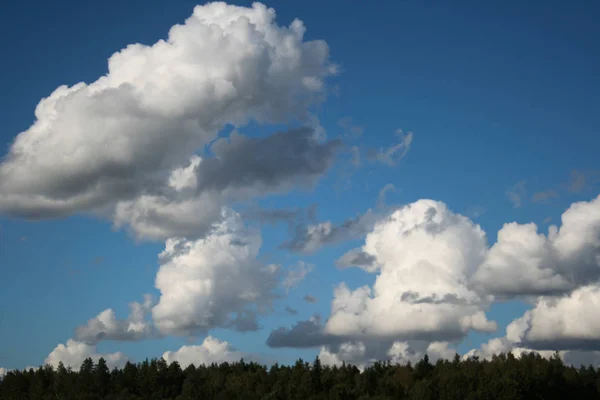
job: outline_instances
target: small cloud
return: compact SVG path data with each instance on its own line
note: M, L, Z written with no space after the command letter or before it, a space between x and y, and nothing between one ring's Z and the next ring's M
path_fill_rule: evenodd
M337 124L339 127L343 128L345 137L353 139L360 137L364 133L364 128L355 124L354 123L352 117L344 117L339 120Z
M388 182L380 191L378 197L378 207L385 207L386 203L386 201L385 197L388 192L394 192L398 190L393 184L389 183Z
M377 150L373 149L369 150L367 157L373 161L378 161L389 166L395 166L398 162L404 158L410 149L413 139L413 133L409 132L405 134L402 130L397 130L396 134L399 138L399 143L391 146L389 148Z
M584 173L580 171L574 169L571 173L570 179L568 183L568 191L572 193L580 193L585 188L586 184L586 177Z
M285 309L285 311L289 314L294 316L298 314L298 310L295 309L288 306L286 306Z
M524 199L526 196L526 180L522 180L505 192L509 200L513 205L514 208L520 208Z
M75 268L73 268L67 267L67 273L69 277L73 277L78 276L81 272L81 271Z
M600 183L600 170L592 170L584 171L573 169L571 172L569 181L566 184L566 190L570 193L580 193L591 188Z
M282 284L286 289L287 292L292 288L297 286L306 276L310 272L315 267L300 260L296 265L290 268L286 277L283 281Z
M312 303L313 304L317 302L318 300L317 298L309 294L308 294L304 296L303 300L308 303Z
M19 240L22 242L24 242L28 240L28 237L26 236L21 236Z
M554 198L558 198L559 196L557 192L553 189L551 189L544 191L535 193L532 198L532 202L537 203L544 203L549 201L549 199Z
M543 221L544 224L548 224L552 221L552 217L546 217Z
M99 265L103 263L104 261L104 257L96 257L93 261L93 262L95 265Z
M465 212L466 216L467 216L473 219L481 217L486 211L485 207L484 207L480 205L476 205L469 207Z
M359 167L361 163L361 159L360 150L358 146L354 146L350 149L352 156L351 162L353 166L358 167Z

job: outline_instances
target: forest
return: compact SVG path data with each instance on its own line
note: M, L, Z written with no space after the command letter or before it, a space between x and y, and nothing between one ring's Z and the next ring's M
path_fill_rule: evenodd
M176 362L169 364L163 359L146 360L140 363L127 363L123 368L110 370L102 357L96 363L88 357L77 371L60 364L55 368L47 365L34 370L8 372L0 381L0 399L60 399L64 400L103 399L127 400L140 399L148 400L169 399L183 400L202 399L272 399L357 399L397 399L474 400L497 399L513 400L522 399L600 399L600 371L592 366L573 367L565 365L557 353L548 360L535 353L529 353L516 357L509 353L496 355L490 360L473 357L462 360L457 354L453 360L439 360L433 364L426 355L414 364L393 364L389 362L377 362L361 371L355 366L347 364L332 367L323 365L318 357L311 363L299 359L294 365L273 364L269 367L253 362L237 362L195 366L191 365L184 369Z

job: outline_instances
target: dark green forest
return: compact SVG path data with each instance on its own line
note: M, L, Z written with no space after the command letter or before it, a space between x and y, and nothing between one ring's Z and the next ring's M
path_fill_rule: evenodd
M344 399L434 399L438 400L533 399L600 399L600 371L592 366L579 368L565 365L557 354L548 360L535 353L529 353L517 358L510 354L500 354L489 360L480 360L476 356L462 361L458 355L451 361L442 359L432 364L427 356L415 364L398 365L387 362L378 362L361 372L356 366L344 365L337 367L323 366L317 357L312 364L301 360L290 366L275 364L269 367L253 362L222 363L182 369L176 361L168 365L164 359L154 359L135 364L127 363L123 368L110 371L104 358L95 363L87 358L77 371L59 365L57 369L47 366L34 370L9 372L0 382L0 399L7 399L179 399Z

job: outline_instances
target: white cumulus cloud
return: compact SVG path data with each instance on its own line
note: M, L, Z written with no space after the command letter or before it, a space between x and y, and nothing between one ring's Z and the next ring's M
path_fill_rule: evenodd
M593 200L573 203L562 215L560 228L554 225L550 226L547 235L539 234L535 223L521 224L514 223L505 224L498 234L498 239L491 249L485 263L481 265L474 277L474 281L482 286L482 290L499 296L534 295L566 293L582 285L597 281L600 277L600 195Z
M45 360L45 364L53 366L54 368L58 367L59 362L63 363L65 367L70 367L74 369L78 369L86 358L90 357L95 363L101 358L105 359L109 368L118 367L122 367L128 359L123 353L119 352L104 354L98 353L94 345L70 339L64 344L58 344L54 350L49 354Z
M232 211L226 211L222 222L217 225L212 233L205 238L193 241L178 239L167 239L166 248L160 255L161 265L156 277L156 287L160 290L161 294L158 304L151 310L155 325L162 334L190 335L217 327L230 327L241 331L258 329L256 316L269 310L279 281L279 265L265 265L257 260L258 252L262 242L260 234L245 227L239 214Z
M0 166L0 212L31 218L55 217L112 205L118 200L131 201L141 194L156 195L165 180L175 189L194 186L185 163L197 152L214 139L222 128L229 124L239 127L254 119L260 123L287 122L294 118L314 125L309 106L322 97L326 78L337 70L329 61L329 49L324 41L304 41L305 26L297 19L286 28L276 23L274 10L256 2L251 8L233 6L218 2L196 7L185 23L173 26L166 39L151 45L133 44L112 55L108 61L108 72L94 82L60 86L37 105L34 125L17 136Z
M470 330L491 331L496 329L495 323L488 321L483 312L488 302L468 287L470 277L485 257L487 248L484 232L467 218L453 213L442 203L430 200L420 200L397 210L388 218L375 225L374 230L367 235L363 251L372 256L379 267L379 273L373 287L364 286L352 291L342 282L335 291L331 315L325 326L326 333L338 336L357 337L385 337L397 339L455 339L464 335Z
M104 340L131 341L144 339L150 336L152 332L151 322L146 319L152 307L152 296L146 295L143 303L133 302L129 304L131 312L126 320L118 320L115 315L114 311L110 308L103 311L93 318L89 320L87 324L76 328L75 340L90 344L94 344Z
M600 308L600 288L597 284L578 288L568 295L557 297L540 297L533 308L525 312L523 316L510 323L507 329L507 338L513 342L522 345L543 350L559 349L564 350L600 350L600 321L597 317L597 313Z
M212 363L235 362L240 361L241 358L248 357L245 353L235 350L228 342L220 340L208 335L200 345L188 345L182 346L178 351L168 351L163 354L162 358L169 364L176 361L184 368L192 364L197 367L201 365L209 365Z

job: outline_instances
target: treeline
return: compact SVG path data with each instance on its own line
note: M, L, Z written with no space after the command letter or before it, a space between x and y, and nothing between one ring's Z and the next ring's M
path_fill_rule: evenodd
M60 364L57 369L47 366L34 370L9 372L0 382L0 399L71 399L75 400L94 399L144 400L165 399L189 400L196 399L303 399L429 399L433 400L538 399L600 399L600 371L590 366L578 368L564 365L557 353L552 359L545 359L533 352L516 358L511 354L498 355L489 361L472 358L461 361L457 354L453 361L441 360L432 365L427 356L415 364L395 365L388 362L378 362L361 372L357 367L350 365L338 367L323 366L318 358L312 363L299 360L292 366L276 365L269 367L255 363L238 362L196 367L191 365L183 370L176 361L169 365L161 358L136 364L128 363L123 368L110 371L104 359L100 359L96 364L90 359L85 360L77 372Z

